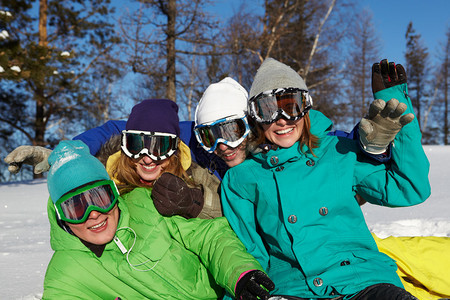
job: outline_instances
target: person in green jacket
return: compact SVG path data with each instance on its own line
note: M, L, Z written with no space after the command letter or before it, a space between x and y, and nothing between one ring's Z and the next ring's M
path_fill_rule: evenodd
M379 252L355 197L357 193L370 203L392 207L415 205L424 201L431 194L428 176L429 164L420 142L421 137L416 119L411 122L412 106L405 90L405 85L398 86L396 91L382 91L376 96L389 102L375 102L360 131L363 148L376 154L385 151L387 145L380 145L378 140L373 140L371 131L395 127L395 132L387 132L395 137L391 162L387 164L373 162L363 154L358 141L327 135L332 126L331 121L319 112L311 109L312 102L303 79L291 68L269 57L258 70L250 91L249 114L257 124L254 139L249 141L250 156L242 163L228 170L222 182L222 202L225 215L236 233L248 250L261 264L276 286L274 293L310 299L334 298L339 299L416 299L405 291L397 274L395 262L385 254ZM401 116L406 108L395 100L385 99L386 94L408 105L406 116ZM387 124L379 121L380 113ZM368 121L373 127L365 126Z
M260 264L249 254L233 232L224 217L207 220L195 218L187 219L180 216L164 217L158 213L152 201L148 200L151 195L151 188L137 188L121 197L114 183L99 160L91 156L86 145L80 141L62 141L49 156L48 188L50 196L48 203L48 214L51 230L51 245L54 252L45 274L43 299L218 299L224 294L224 290L239 299L267 299L269 290L273 289L273 283L262 270Z

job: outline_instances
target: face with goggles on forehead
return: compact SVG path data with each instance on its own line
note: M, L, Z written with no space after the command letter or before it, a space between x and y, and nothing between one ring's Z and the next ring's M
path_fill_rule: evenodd
M245 141L250 131L250 130L246 115L241 116L232 116L217 120L213 122L198 125L194 128L194 132L199 143L205 150L211 153L214 153L224 160L226 164L230 167L240 164L246 158Z
M119 195L118 191L113 181L109 180L101 180L85 185L65 194L54 204L58 218L68 226L74 235L87 242L97 245L102 245L111 241L115 234L119 219L119 210L117 206L117 202Z
M303 118L312 106L312 99L307 91L296 88L280 88L260 93L249 100L249 110L252 117L256 122L260 124L264 132L265 138L274 144L284 148L288 148L298 141L303 133L304 123Z
M136 168L136 172L143 181L150 183L158 178L169 164L169 158L178 150L179 139L176 135L168 133L140 131L136 130L123 130L122 135L121 148L123 152L127 157L132 159Z

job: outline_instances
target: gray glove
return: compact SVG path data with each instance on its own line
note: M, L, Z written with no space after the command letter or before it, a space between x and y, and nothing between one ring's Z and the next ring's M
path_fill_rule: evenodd
M18 173L23 163L34 167L34 173L37 174L48 171L50 167L48 163L48 158L52 151L52 150L39 146L28 146L20 146L15 149L5 157L4 161L9 164L8 169L10 172L14 174Z
M403 127L414 119L414 115L411 113L401 116L407 110L407 105L403 103L399 103L398 99L392 99L386 102L380 99L376 99L371 103L368 115L361 119L359 126L360 141L363 148L368 153L377 155L386 151L388 146L394 139L396 135Z

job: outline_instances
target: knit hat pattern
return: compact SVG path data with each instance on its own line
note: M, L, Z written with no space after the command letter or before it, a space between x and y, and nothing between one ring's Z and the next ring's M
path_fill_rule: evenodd
M111 180L103 164L96 158L90 154L89 149L84 143L78 140L66 140L60 142L52 152L48 159L50 166L49 172L47 178L47 184L49 193L53 203L56 203L63 195L72 190L91 182L101 180Z
M203 94L197 106L195 114L195 125L207 124L228 117L236 116L237 117L242 117L246 115L248 94L244 87L243 87L236 81L230 77L227 77L219 82L209 85Z
M266 58L263 62L257 71L253 82L250 91L249 97L251 98L263 92L281 88L298 88L303 90L308 91L308 89L302 77L294 70L290 67L272 58Z
M179 137L180 133L178 111L178 105L173 101L166 99L147 99L134 106L126 124L126 130L135 130L153 132L158 132L174 134Z

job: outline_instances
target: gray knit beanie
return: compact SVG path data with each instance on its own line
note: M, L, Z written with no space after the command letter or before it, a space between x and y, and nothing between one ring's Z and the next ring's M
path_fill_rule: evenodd
M297 88L308 91L308 89L304 81L300 75L294 70L290 67L272 58L266 58L263 62L257 71L252 85L250 91L249 98L270 90L281 88Z

